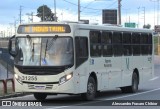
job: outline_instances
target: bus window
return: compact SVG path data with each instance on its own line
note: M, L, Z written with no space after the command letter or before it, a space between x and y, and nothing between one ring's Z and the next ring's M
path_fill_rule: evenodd
M131 40L131 33L123 33L123 52L124 56L128 56L132 55L132 51Z
M113 48L112 45L103 45L103 55L104 57L108 56L112 56L113 55L112 48Z
M140 55L141 54L140 49L140 35L141 37L140 33L133 33L132 36L132 48L133 52L132 50L133 54L134 55Z
M112 48L113 48L112 45L112 33L110 32L102 32L102 49L103 55L104 57L111 56L113 55Z
M90 31L90 53L91 57L100 57L101 55L101 35L100 31Z
M148 39L148 44L152 44L152 34L149 34Z
M113 44L122 44L122 33L118 32L114 32L113 35Z
M149 46L147 45L148 43L148 34L146 33L142 33L140 38L141 48L141 54L144 55L148 55L149 51Z
M123 44L131 44L131 33L123 33Z
M112 44L112 33L110 32L102 32L102 44Z
M148 44L148 34L141 34L140 40L141 44Z
M87 37L76 37L75 40L76 54L76 67L77 67L87 60L88 58L88 41Z
M113 35L113 50L114 56L121 56L122 54L122 33L118 32L114 32Z
M132 36L132 44L140 44L140 34L138 33L133 33Z
M101 43L101 35L100 31L90 31L90 43Z

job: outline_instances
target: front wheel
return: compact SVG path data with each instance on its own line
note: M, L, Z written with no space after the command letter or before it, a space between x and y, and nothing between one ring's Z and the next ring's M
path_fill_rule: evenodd
M87 85L87 92L82 94L81 95L84 100L93 100L95 98L96 94L96 89L97 89L96 87L96 83L94 78L93 77L89 77Z
M42 93L34 93L34 96L36 100L42 101L46 99L47 95L48 94Z

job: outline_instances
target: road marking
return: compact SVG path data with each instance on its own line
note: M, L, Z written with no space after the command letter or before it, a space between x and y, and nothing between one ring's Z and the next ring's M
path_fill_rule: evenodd
M15 101L15 98L18 99L26 97L30 97L34 95L25 95L27 96L15 97L3 99L0 100L13 100L14 99Z
M156 88L158 89L149 90L149 91L142 92L135 94L129 95L118 97L106 99L97 99L100 100L114 100L122 98L127 98L128 97L135 96L148 93L153 92L159 90L160 90L160 88ZM65 108L73 106L84 105L84 104L97 103L102 101L92 101L94 102L81 103L73 105L63 106L56 107L48 108L44 108L47 109L58 109Z
M148 81L153 81L159 78L158 76L157 76L153 78Z
M148 93L153 92L159 90L160 90L160 88L156 88L158 89L155 89L147 91L134 94L124 96L112 98L110 99L101 99L104 100L111 100L123 98L134 96L135 96Z

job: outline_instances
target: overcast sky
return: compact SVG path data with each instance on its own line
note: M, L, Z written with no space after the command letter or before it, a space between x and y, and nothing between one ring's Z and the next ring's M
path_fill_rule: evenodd
M27 23L28 21L28 16L25 14L28 13L34 12L34 15L38 14L37 13L37 8L42 5L46 5L51 8L54 13L54 0L2 0L0 4L0 32L8 26L8 28L10 28L9 24L13 24L15 19L19 21L19 9L21 5L22 7L22 15L23 23ZM153 2L150 0L122 0L122 25L124 25L124 22L133 22L138 23L138 7L139 9L139 27L142 27L144 23L144 8L142 7L145 7L145 23L147 24L151 24L153 29L154 22L156 25L157 23L157 6L158 6L157 2ZM117 9L118 5L117 0L81 0L81 19L89 19L91 23L102 23L102 9ZM78 0L56 0L57 15L59 21L64 20L70 20L77 21L77 6ZM39 18L35 17L34 18L35 22L39 21ZM155 21L154 18L154 3L155 3ZM157 0L151 0L155 1Z

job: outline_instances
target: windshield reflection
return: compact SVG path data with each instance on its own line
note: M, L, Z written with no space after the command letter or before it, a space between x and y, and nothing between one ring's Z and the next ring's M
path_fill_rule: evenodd
M73 65L73 42L72 38L68 37L57 37L59 36L51 37L42 37L37 38L28 36L26 37L19 37L17 38L18 42L19 49L17 57L15 59L15 63L16 65L25 66L58 66Z

